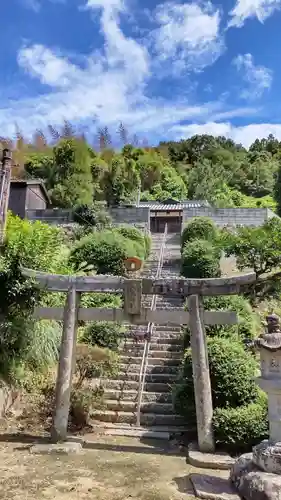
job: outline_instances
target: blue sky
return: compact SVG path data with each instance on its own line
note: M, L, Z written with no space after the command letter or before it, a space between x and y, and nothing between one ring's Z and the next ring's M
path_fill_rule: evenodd
M61 125L65 119L90 130L105 125L114 132L121 120L132 133L151 142L168 139L178 139L201 133L229 136L247 146L257 137L263 137L272 133L281 139L281 103L279 96L281 81L281 0L166 1L148 0L10 0L1 6L0 61L0 136L15 135L15 123L28 137L38 128L44 130L48 124Z

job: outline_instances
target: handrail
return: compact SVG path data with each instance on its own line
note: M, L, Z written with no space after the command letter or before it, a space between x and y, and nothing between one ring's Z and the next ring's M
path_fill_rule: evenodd
M146 336L143 353L138 382L138 396L137 405L136 420L136 424L139 428L140 424L141 404L145 381L147 365L148 356L151 340L151 336L154 327L154 323L149 322L147 329ZM167 233L167 225L166 223L162 239L158 264L157 268L156 279L160 278L164 259L164 253L166 241ZM153 295L150 309L155 311L157 300L157 295Z

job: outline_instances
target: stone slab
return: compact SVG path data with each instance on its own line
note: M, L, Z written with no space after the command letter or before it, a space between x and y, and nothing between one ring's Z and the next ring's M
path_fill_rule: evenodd
M37 444L35 445L30 448L30 453L35 454L57 454L59 455L78 454L82 453L82 444L79 442L66 442L62 443L58 443L54 444L49 443L45 444Z
M226 453L221 452L207 453L203 453L198 450L197 444L191 443L188 447L188 454L187 458L189 463L195 467L202 468L210 469L217 470L215 469L222 470L229 470L235 464L235 459Z
M191 474L189 477L193 487L196 497L206 500L240 500L239 496L234 490L229 480L225 478L200 474Z
M252 459L253 455L250 453L241 456L235 463L231 471L230 476L231 481L232 481L241 497L245 500L281 500L281 476L276 474L268 473L260 470L254 463Z

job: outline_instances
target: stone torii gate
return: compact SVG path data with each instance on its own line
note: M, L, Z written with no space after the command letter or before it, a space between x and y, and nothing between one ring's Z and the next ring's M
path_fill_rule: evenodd
M214 452L214 441L212 429L212 422L213 410L206 339L205 324L209 325L236 324L238 321L236 313L228 311L204 311L201 297L239 294L243 288L255 282L256 278L255 272L226 278L202 279L183 279L179 278L157 279L148 278L136 279L99 275L91 277L53 275L28 269L22 269L23 275L28 278L34 278L38 286L47 291L67 293L65 307L35 307L34 316L39 319L54 319L63 322L63 330L56 387L56 397L51 437L54 442L64 441L67 437L67 428L70 405L70 398L72 379L75 363L75 350L77 338L77 326L79 320L88 321L99 321L128 322L132 324L143 325L151 323L162 325L188 325L190 329L192 354L193 372L199 450L203 452ZM123 293L124 301L124 308L81 308L79 305L81 293ZM159 295L171 297L185 297L188 301L188 311L154 310L142 307L142 295Z

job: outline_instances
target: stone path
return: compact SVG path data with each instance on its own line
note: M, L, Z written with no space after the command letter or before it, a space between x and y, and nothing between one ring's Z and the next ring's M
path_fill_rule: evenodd
M152 335L147 364L144 389L141 407L141 425L152 430L167 432L182 431L184 423L182 417L175 414L173 410L171 389L177 378L178 369L181 362L183 349L181 334L181 327L163 326L155 325ZM145 326L130 326L130 334L126 339L121 351L121 370L117 378L106 381L105 386L106 410L95 412L95 419L108 424L121 424L123 429L136 423L136 415L139 378L143 352L144 342L135 343L131 334L146 330ZM161 277L179 275L180 243L179 235L168 235ZM152 235L152 249L150 259L146 264L142 276L156 276L162 238L162 234ZM173 310L183 308L182 299L170 299L159 297L156 304L156 308L165 308ZM145 307L151 307L151 296L144 299Z

